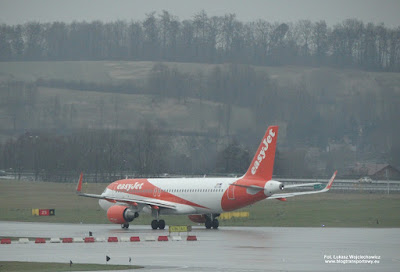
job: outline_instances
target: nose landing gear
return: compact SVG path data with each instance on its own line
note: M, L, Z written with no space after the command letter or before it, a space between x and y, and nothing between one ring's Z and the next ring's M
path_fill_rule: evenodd
M129 227L129 223L123 223L125 224L121 224L121 228L124 229L128 229Z
M131 216L130 219L124 219L127 220L129 222L133 221L135 218L139 217L139 213L137 212L136 211L133 215L133 219ZM125 224L121 224L121 228L124 229L128 229L129 227L129 223L123 223Z

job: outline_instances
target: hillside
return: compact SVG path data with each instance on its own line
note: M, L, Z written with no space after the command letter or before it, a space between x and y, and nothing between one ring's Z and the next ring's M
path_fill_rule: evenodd
M331 172L331 168L346 169L357 161L390 162L397 166L400 162L398 133L400 125L397 119L400 114L400 73L386 73L324 67L279 66L269 67L227 64L223 65L167 62L163 64L152 62L99 61L79 61L75 62L0 62L0 77L2 89L0 93L0 139L3 143L11 136L16 136L32 130L48 130L65 133L79 129L103 129L136 130L148 121L164 132L181 132L185 135L217 135L218 139L211 145L206 142L199 145L202 153L217 152L226 146L231 138L235 140L252 154L268 124L278 124L280 128L279 149L287 167L297 173L307 168L318 169L319 173ZM193 144L200 139L188 137L183 140L172 140L173 149L179 154L190 154L194 159Z
M5 80L10 78L14 79L28 81L34 81L40 78L47 79L61 79L67 81L81 81L101 83L109 83L121 81L134 81L141 82L145 81L155 62L141 61L136 62L132 61L63 61L61 62L0 62L0 79ZM327 91L335 91L335 95L346 95L353 92L357 89L365 91L379 91L382 85L393 88L400 93L400 73L367 72L358 70L344 69L338 69L322 67L284 66L272 67L254 66L258 72L266 72L273 79L277 80L278 84L283 87L288 87L300 81L306 82L312 90L317 90L325 87ZM201 72L206 73L210 72L212 68L219 65L213 64L187 63L165 62L169 67L173 67L183 72L194 74Z
M45 108L47 104L52 101L51 98L57 98L64 105L74 105L75 111L71 126L73 128L84 128L135 129L142 122L149 120L168 130L208 132L216 132L218 128L218 121L215 117L221 104L209 101L201 101L197 99L189 99L185 102L180 103L173 99L168 98L160 99L152 95L126 94L117 94L101 92L48 88L39 88L39 99L38 104L39 108ZM234 131L247 129L256 124L252 120L252 114L249 108L236 107L232 114L232 128ZM52 123L44 123L44 127L51 127Z
M48 88L39 86L37 104L39 111L43 111L41 116L13 127L13 121L5 111L4 104L0 109L4 116L0 120L0 127L4 130L14 129L52 128L55 121L47 115L51 115L50 105L60 103L61 119L65 119L63 122L73 128L135 128L142 120L151 120L167 130L214 132L221 129L226 113L222 103L193 98L178 101L167 97L160 99L157 95L135 94L113 94L106 90L101 92L69 90L68 88ZM358 70L288 66L280 67L253 67L258 73L267 75L279 93L287 93L287 97L299 91L308 93L314 100L312 106L323 118L327 118L336 110L341 110L346 106L350 111L359 105L356 101L350 101L360 95L374 94L371 100L375 100L377 114L384 112L382 99L388 91L395 93L398 99L400 91L400 73L386 73L366 72ZM0 62L0 78L3 83L12 80L31 82L41 79L50 80L54 79L69 82L85 82L99 84L120 84L132 82L141 87L149 81L149 75L156 63L150 62L103 61L73 61L71 62ZM234 105L230 122L230 132L235 134L241 131L247 131L256 125L255 116L255 105L244 106ZM171 69L176 69L184 75L192 75L200 78L213 73L217 65L207 64L165 62ZM273 122L285 125L290 120L291 102L285 103L281 100L273 106L280 108L279 116L271 117L267 115L262 123ZM218 65L227 70L228 65ZM251 90L241 89L244 94ZM267 93L264 100L270 100ZM260 132L253 128L253 132Z

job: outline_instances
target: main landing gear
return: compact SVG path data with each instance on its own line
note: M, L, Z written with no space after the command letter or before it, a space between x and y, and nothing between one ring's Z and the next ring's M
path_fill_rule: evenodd
M128 229L129 227L129 223L123 223L125 224L121 224L121 228L124 229Z
M154 220L151 222L151 226L153 230L157 229L158 228L161 230L165 229L165 221L163 220Z
M152 229L155 230L158 228L161 230L165 229L165 221L161 219L160 221L159 218L160 214L160 210L159 208L155 209L153 207L152 213L153 217L157 218L154 220L152 220L151 225Z
M212 229L210 228L217 229L218 229L219 225L219 222L217 218L216 217L220 215L218 214L212 214L211 217L206 215L205 218L206 216L205 227L208 229Z

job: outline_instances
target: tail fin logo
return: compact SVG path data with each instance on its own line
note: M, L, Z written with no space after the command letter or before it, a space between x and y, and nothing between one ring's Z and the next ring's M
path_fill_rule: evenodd
M255 175L261 163L265 158L266 156L266 152L268 149L269 144L271 144L272 140L275 137L276 133L271 129L269 130L269 134L265 139L264 137L263 142L264 146L261 149L251 169L252 176L253 175Z

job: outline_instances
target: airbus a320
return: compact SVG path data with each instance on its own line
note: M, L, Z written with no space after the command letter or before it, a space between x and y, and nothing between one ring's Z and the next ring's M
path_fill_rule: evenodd
M327 192L331 187L337 172L335 172L323 190L312 191L292 192L284 191L289 188L304 186L311 186L320 183L311 183L290 185L286 186L282 183L272 179L273 170L278 132L278 126L269 126L247 171L243 176L236 178L164 178L121 179L109 184L101 195L82 193L82 173L76 191L79 196L88 197L99 199L99 205L107 212L107 216L110 222L121 225L121 227L127 229L130 223L142 213L150 213L154 218L151 223L152 229L164 229L166 224L163 218L167 215L179 215L186 214L192 222L203 223L207 229L217 229L219 225L218 217L222 212L233 211L265 199L275 199L283 201L290 197Z

